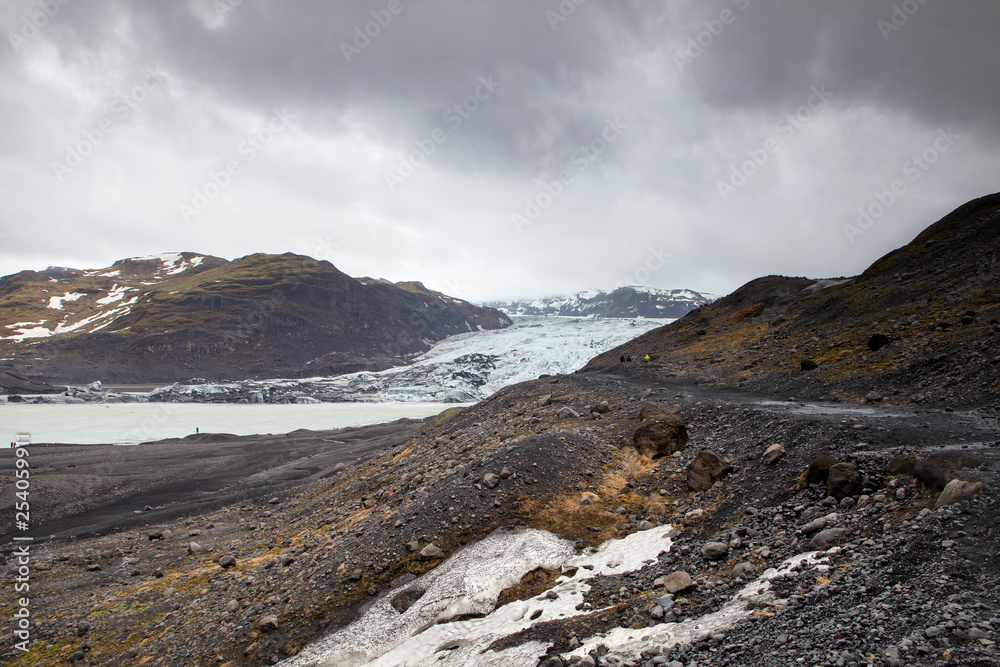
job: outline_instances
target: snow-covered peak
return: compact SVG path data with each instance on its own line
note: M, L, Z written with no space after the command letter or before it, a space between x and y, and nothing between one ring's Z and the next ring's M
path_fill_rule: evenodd
M674 289L666 290L642 286L627 286L617 288L611 292L588 290L571 295L519 301L484 304L496 308L509 315L547 315L566 316L678 318L712 300L710 296L688 289Z

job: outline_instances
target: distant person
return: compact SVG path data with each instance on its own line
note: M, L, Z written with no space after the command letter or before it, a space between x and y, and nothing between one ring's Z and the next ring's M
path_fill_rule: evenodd
M197 435L200 431L199 427L196 427L196 433Z
M644 358L645 363L646 362L650 362L651 360L651 358L649 354L646 354Z
M626 362L626 358L625 355L621 355L620 358L620 363L624 363Z

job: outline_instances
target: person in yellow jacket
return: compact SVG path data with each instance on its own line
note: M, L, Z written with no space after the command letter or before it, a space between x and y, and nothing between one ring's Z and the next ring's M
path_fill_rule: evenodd
M644 361L646 362L650 362L651 360L651 358L649 354L646 354L644 357Z

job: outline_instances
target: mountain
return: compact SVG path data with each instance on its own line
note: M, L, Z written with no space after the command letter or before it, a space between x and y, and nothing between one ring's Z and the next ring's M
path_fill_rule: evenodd
M654 365L708 382L805 397L865 397L873 401L893 396L913 402L958 402L976 404L994 400L1000 392L1000 322L1000 193L968 202L925 230L910 243L882 257L857 277L819 280L797 277L769 276L753 280L729 295L692 311L683 318L595 358L582 371L604 370L617 365L621 354L651 355Z
M506 315L426 289L418 282L392 284L349 277L328 262L289 253L281 255L254 254L232 261L186 252L120 260L106 269L82 270L52 267L42 272L24 271L0 278L0 371L26 382L87 382L97 379L119 382L171 382L195 376L210 379L340 374L362 370L380 370L405 363L408 357L428 350L432 343L453 334L510 326Z
M644 318L680 318L690 311L711 301L710 297L694 291L685 289L663 290L647 287L629 286L618 288L609 293L602 291L585 291L569 296L552 297L527 301L500 302L485 304L510 315L592 316L597 317Z

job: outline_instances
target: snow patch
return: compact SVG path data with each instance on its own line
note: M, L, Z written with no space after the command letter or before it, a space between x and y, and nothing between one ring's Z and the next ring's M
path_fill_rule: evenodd
M83 293L78 293L68 292L63 295L50 297L48 308L60 310L63 310L63 306L64 302L73 302L86 295Z
M0 337L0 340L23 341L21 340L36 338L43 338L51 336L52 332L46 328L42 327L35 327L31 328L23 328L13 335L5 337Z
M436 568L409 585L382 596L359 620L305 648L300 654L281 663L284 667L311 667L334 663L353 652L362 652L371 667L406 667L512 665L531 664L544 653L548 647L536 642L498 653L481 653L494 641L527 628L536 623L586 614L577 610L590 586L585 581L603 574L632 572L670 548L669 527L636 533L620 540L610 540L594 551L575 557L572 543L545 531L527 530L510 533L498 531L481 541L466 546ZM561 576L554 588L555 600L544 595L525 601L516 601L492 610L502 590L519 582L522 576L539 567L554 569L561 567L577 568L573 576ZM401 615L391 605L392 598L400 591L418 586L427 592ZM443 622L467 614L488 614L481 618L455 622ZM447 644L451 650L440 650Z
M115 284L107 296L97 300L96 303L102 305L108 305L114 302L121 300L130 289L135 289L124 286L120 286Z
M99 275L102 277L117 277L120 275L121 271L119 270L115 270L105 273Z

